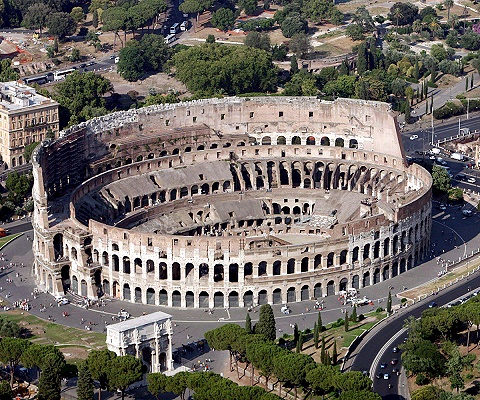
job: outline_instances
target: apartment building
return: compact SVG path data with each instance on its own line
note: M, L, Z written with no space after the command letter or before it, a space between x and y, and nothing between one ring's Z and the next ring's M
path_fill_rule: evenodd
M26 145L36 142L40 142L44 140L48 137L58 137L59 127L59 120L58 103L53 100L39 94L33 88L13 80L12 82L0 82L0 154L1 160L5 163L7 168L14 167L25 163L24 150Z

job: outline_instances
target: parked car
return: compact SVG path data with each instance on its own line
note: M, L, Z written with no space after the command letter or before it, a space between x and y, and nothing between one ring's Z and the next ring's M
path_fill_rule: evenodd
M476 179L473 177L469 177L467 180L467 182L472 184L476 183Z
M418 139L418 135L415 134L410 136L410 140L413 140L411 141Z

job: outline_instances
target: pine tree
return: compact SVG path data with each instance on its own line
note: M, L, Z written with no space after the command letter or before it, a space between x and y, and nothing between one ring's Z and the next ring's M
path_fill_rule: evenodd
M246 316L245 327L245 331L249 334L253 333L252 332L252 323L251 318L249 313L248 312Z
M92 24L96 29L98 26L99 20L98 15L98 11L96 8L93 12L92 17Z
M276 325L274 316L272 308L269 304L265 304L261 306L259 314L259 320L255 326L255 334L262 334L266 339L271 341L275 341L276 337Z
M295 55L292 55L290 59L290 74L293 75L299 72L298 61Z
M348 60L346 59L342 61L342 63L339 67L338 72L339 70L339 76L345 75L349 75L349 69Z
M296 346L299 338L299 333L298 326L296 323L294 326L293 341L295 346Z
M299 337L296 348L296 352L299 353L303 350L303 345L304 337L303 332L300 332Z
M391 293L389 290L388 296L386 310L388 314L391 314L392 312L392 298Z
M326 350L325 337L326 336L322 335L321 345L321 349L320 360L322 364L325 364L326 360Z
M358 318L357 315L356 303L353 307L353 309L351 317L350 317L353 323L356 323Z
M362 75L363 75L368 68L367 51L366 45L367 44L363 43L358 46L357 59L357 74L361 76Z
M325 359L325 363L323 364L328 365L332 365L332 362L329 352L326 352Z
M59 51L59 48L58 39L59 38L55 37L54 42L54 51L56 55Z
M345 317L344 324L345 332L348 332L349 328L348 311L345 312Z
M55 368L50 366L46 366L43 370L40 379L38 387L38 391L37 400L60 400L61 396L61 385L60 376Z
M335 365L337 364L338 359L338 355L336 341L335 339L334 342L332 357L332 364Z
M314 326L314 343L315 349L318 349L319 339L319 331L317 323L315 321Z
M87 365L86 361L81 361L78 366L78 371L77 394L77 400L92 400L94 395L94 389L93 380L90 372Z
M323 324L321 314L321 312L318 312L317 323L317 325L320 333L321 332L323 331Z
M405 122L406 124L410 124L411 115L411 111L408 97L404 103L405 109L405 115L404 113L405 118Z

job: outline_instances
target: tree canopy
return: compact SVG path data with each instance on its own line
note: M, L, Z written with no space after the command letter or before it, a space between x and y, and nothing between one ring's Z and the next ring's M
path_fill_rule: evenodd
M277 79L276 67L272 63L271 54L259 49L242 46L224 46L213 43L188 48L174 55L172 61L175 68L176 77L184 83L190 91L199 96L209 96L219 94L233 95L250 92L262 92L275 91Z
M123 400L125 391L131 384L142 379L142 361L130 355L123 356L119 356L112 359L108 362L107 372L109 388L121 390Z

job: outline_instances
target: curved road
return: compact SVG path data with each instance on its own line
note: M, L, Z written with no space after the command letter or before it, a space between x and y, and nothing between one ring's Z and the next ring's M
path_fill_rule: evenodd
M410 315L419 318L424 310L428 309L428 304L433 300L440 306L444 305L466 294L468 290L468 286L475 287L480 286L480 276L477 274L463 281L449 289L441 292L437 295L426 299L389 318L383 322L375 329L366 336L362 342L362 346L351 355L355 357L351 369L362 371L369 371L374 368L373 373L371 377L374 382L374 390L381 395L383 399L393 400L402 399L406 399L405 395L395 393L399 388L402 393L406 392L399 381L399 377L392 373L392 367L389 362L394 358L401 359L400 353L392 353L392 348L403 342L403 339L408 335L401 335L388 346L378 361L378 365L375 366L377 355L379 355L388 339L393 337L404 327L404 322ZM387 369L380 369L381 362L388 364ZM383 379L383 373L388 373L391 378L387 380ZM382 373L381 379L375 377L376 373ZM392 389L387 388L389 383L393 385Z

